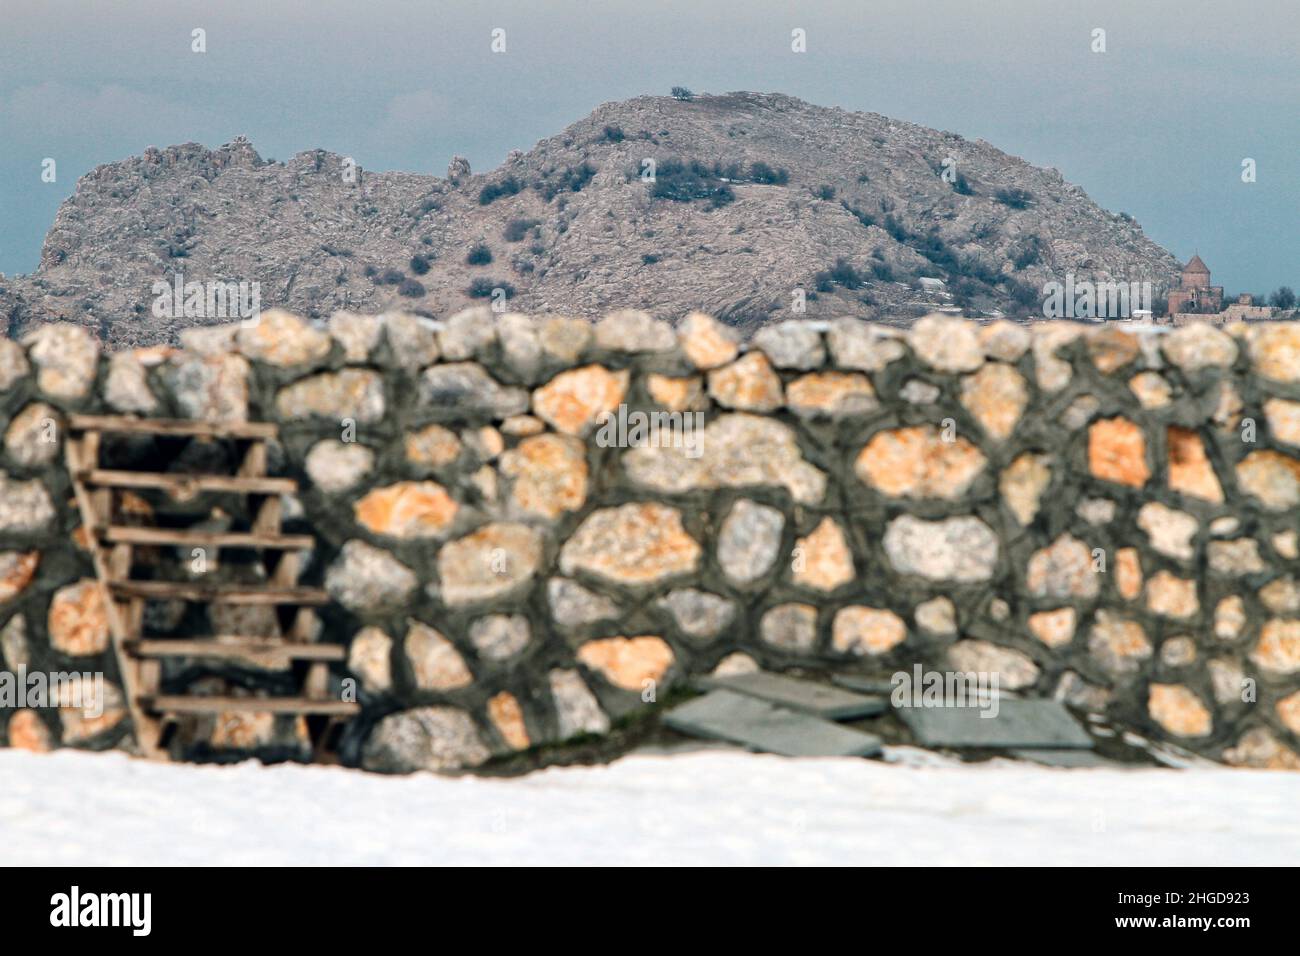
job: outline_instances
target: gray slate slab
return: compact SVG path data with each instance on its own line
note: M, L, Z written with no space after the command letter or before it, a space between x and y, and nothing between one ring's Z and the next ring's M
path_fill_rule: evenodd
M899 707L896 712L923 746L963 748L1090 749L1093 741L1061 703L1049 700L1018 700L1000 699L996 717L982 717L983 709L979 707Z
M1014 749L1009 752L1016 757L1050 767L1067 768L1090 768L1101 767L1122 769L1131 766L1105 758L1090 750L1080 749Z
M889 696L895 688L892 682L888 677L866 677L848 674L833 674L831 678L833 683L853 691L868 694Z
M884 698L866 696L833 686L766 672L756 672L724 677L704 677L697 682L704 688L729 690L809 713L830 720L849 720L879 715L887 709L889 703Z
M728 741L760 751L786 756L874 756L881 752L881 741L876 736L847 728L812 715L729 690L712 690L707 694L672 709L664 717L665 724L676 731L689 735Z

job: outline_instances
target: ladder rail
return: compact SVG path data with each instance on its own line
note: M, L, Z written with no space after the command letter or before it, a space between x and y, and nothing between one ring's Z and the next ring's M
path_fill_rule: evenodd
M136 662L124 646L131 637L120 607L110 589L111 580L108 557L97 535L98 517L89 490L77 476L85 458L92 453L98 457L97 433L94 438L68 436L65 446L65 457L72 475L72 487L88 536L88 543L100 593L108 620L111 640L137 744L143 755L151 759L158 759L161 755L157 748L158 724L141 705L142 691Z
M330 698L327 691L329 664L348 659L344 645L313 643L314 607L330 603L327 591L297 584L305 553L317 547L313 534L282 534L281 494L297 492L296 480L266 476L266 442L278 436L276 424L265 422L218 423L184 419L152 419L129 416L71 414L64 455L101 595L137 746L146 759L168 759L163 736L180 716L229 711L300 715L326 721L324 732L310 734L313 759L323 753L327 735L360 710L357 703ZM234 474L179 474L100 468L99 455L102 433L236 440L248 443ZM170 599L199 603L297 606L292 626L283 638L256 638L231 635L144 638L143 613L145 601ZM114 524L115 493L124 489L160 490L183 502L207 491L260 497L251 531L221 532ZM163 694L159 687L164 659L221 660L239 665L268 666L278 669L305 662L308 669L298 697ZM269 577L264 584L215 583L131 579L134 547L171 545L254 550ZM281 554L272 571L267 552Z

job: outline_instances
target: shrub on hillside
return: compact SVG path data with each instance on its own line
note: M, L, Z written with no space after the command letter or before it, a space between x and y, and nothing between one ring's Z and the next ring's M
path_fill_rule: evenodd
M1030 235L1026 237L1011 250L1011 261L1017 270L1022 270L1039 262L1041 258L1042 246L1037 236Z
M485 206L490 204L498 198L515 195L523 189L523 184L512 175L497 183L484 186L479 195L479 204Z
M534 185L534 189L548 202L564 192L580 192L595 175L595 169L585 161L579 165L567 168L556 174L549 173L540 178Z
M852 264L842 257L837 259L834 265L830 268L817 273L814 277L814 286L818 292L831 292L836 285L849 289L858 289L866 282L865 278Z
M994 194L997 201L1013 209L1025 209L1032 201L1032 194L1022 188L1000 188Z
M665 160L658 168L652 192L652 197L679 202L708 201L714 209L734 201L734 193L718 173L699 161L683 162L673 159Z
M789 179L788 172L783 168L773 168L768 163L761 161L756 161L750 165L749 177L753 182L768 185L786 185Z
M506 226L503 235L506 242L520 242L528 235L529 231L538 225L538 220L517 218L509 221Z
M485 244L480 243L472 247L466 257L466 262L468 265L477 266L489 264L494 260L491 251Z
M500 289L502 296L506 299L514 298L515 289L509 282L481 277L473 280L466 292L472 298L487 298L495 296L496 290Z

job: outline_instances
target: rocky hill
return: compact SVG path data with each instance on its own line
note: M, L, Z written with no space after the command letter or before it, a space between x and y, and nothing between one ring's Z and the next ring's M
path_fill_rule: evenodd
M158 316L152 286L161 280L257 282L262 306L283 305L315 317L340 309L368 312L397 308L437 317L496 296L512 310L593 316L631 301L664 318L702 307L741 327L789 316L802 288L809 316L852 314L903 321L938 304L957 304L972 313L1036 311L1042 282L1065 277L1167 282L1178 263L1129 217L1103 210L1054 170L1036 168L985 143L872 114L815 106L785 95L737 93L684 100L650 96L603 105L586 118L485 174L473 174L464 160L454 160L446 177L357 169L347 158L315 149L282 163L265 160L243 138L215 150L187 143L100 167L83 178L48 232L37 273L0 280L0 317L11 336L38 322L59 318L90 326L115 347L174 340L182 327L227 321L223 316ZM923 291L921 278L945 279L945 292Z

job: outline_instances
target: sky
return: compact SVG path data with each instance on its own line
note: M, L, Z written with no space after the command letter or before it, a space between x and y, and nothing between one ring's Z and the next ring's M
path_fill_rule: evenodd
M214 147L245 134L265 159L321 147L354 158L363 168L443 174L452 155L465 155L480 173L586 115L598 104L684 85L698 92L779 91L822 105L875 112L980 139L1040 166L1054 166L1104 207L1134 216L1153 239L1184 260L1197 251L1230 293L1300 286L1300 0L807 0L226 0L0 0L0 273L34 271L45 232L80 175L153 146L195 141ZM791 52L791 30L806 31L807 53ZM205 30L206 53L192 52L193 30ZM505 30L505 53L491 50L495 29ZM55 182L42 181L47 159L54 159ZM1244 161L1254 160L1254 182L1243 182ZM1097 29L1105 31L1105 52L1094 52Z

